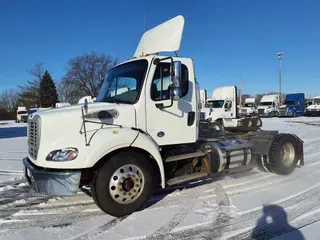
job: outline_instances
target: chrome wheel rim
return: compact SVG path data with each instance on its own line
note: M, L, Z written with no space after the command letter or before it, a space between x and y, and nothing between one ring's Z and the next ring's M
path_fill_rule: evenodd
M281 150L281 156L282 162L285 166L290 167L294 161L295 157L295 151L293 145L290 143L285 143Z
M143 173L140 168L132 164L128 164L120 167L113 173L109 182L109 192L111 196L114 201L120 204L128 204L134 202L141 194L143 190L144 184L145 179Z

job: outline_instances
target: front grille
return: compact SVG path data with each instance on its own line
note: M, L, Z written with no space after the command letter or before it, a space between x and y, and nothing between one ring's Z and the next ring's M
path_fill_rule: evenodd
M33 119L29 119L28 124L28 150L30 157L31 157L36 160L37 158L38 151L40 142L40 117L36 115Z
M248 111L245 109L241 109L242 114L243 113L246 113Z
M258 109L258 113L263 114L264 113L264 109Z

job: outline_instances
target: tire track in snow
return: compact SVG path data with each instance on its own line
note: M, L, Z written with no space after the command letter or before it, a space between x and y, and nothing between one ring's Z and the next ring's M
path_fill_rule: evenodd
M184 234L180 234L172 233L172 230L180 224L184 219L193 209L195 203L200 201L199 198L191 200L187 204L183 204L182 210L172 218L169 222L149 236L146 237L146 239L182 239L182 237L185 237ZM213 222L229 222L229 217L227 212L226 214L226 207L231 207L228 197L221 184L215 183L213 187L213 192L217 193L216 198L218 206L218 215L215 221L212 218ZM217 237L220 237L222 235L223 229L218 230L213 234ZM198 233L203 237L207 237L201 234L203 233Z
M262 208L251 209L243 213L238 212L237 217L229 216L227 211L223 211L227 209L221 207L223 213L216 220L209 224L198 225L197 227L192 227L189 229L179 230L173 231L166 235L162 235L162 239L219 239L226 233L240 231L240 232L223 239L231 239L235 240L244 239L251 236L252 230L256 223L256 221L261 215ZM271 205L268 209L272 211L272 205L277 205L287 211L289 222L310 210L320 206L319 197L320 199L320 185L319 185L305 192L300 193L296 196L269 204ZM309 223L307 219L304 223L305 224ZM217 194L220 198L223 195ZM264 233L259 234L264 237ZM314 222L314 219L310 220Z

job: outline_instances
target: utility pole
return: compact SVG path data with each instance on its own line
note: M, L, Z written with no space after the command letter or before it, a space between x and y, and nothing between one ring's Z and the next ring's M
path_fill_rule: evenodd
M281 95L281 83L282 85L281 80L282 82L281 75L281 61L283 58L283 52L278 52L279 68L279 99L281 104L281 98L282 100Z
M239 105L241 108L242 104L242 97L243 83L243 79L240 77L239 76L240 82L240 87L239 91L240 89L239 94Z

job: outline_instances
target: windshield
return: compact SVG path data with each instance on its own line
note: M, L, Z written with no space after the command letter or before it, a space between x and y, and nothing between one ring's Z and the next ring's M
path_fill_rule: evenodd
M320 105L320 98L316 98L318 99L314 99L314 104L316 105Z
M288 100L284 102L284 105L295 105L295 101L291 100Z
M122 103L132 104L136 102L138 99L144 79L148 64L148 60L138 60L136 61L130 62L119 66L112 69L108 72L106 77L97 97L96 102Z
M271 106L272 104L272 102L262 102L261 101L260 106Z
M245 103L244 106L247 107L253 107L253 103Z
M207 104L206 102L205 107L210 108L210 107L213 108L222 108L224 104L224 100L210 100L212 101L207 101Z

